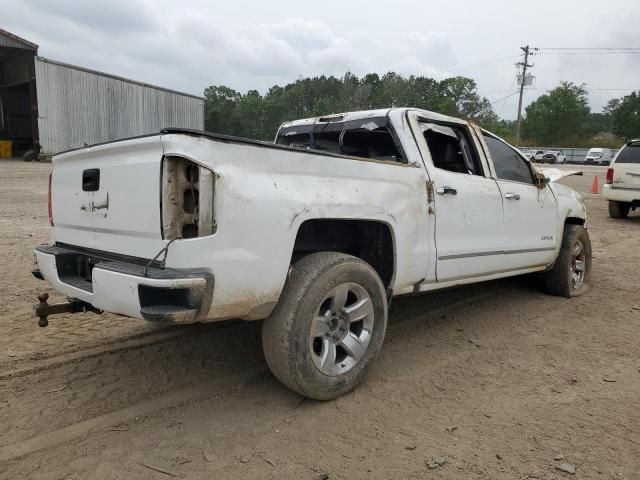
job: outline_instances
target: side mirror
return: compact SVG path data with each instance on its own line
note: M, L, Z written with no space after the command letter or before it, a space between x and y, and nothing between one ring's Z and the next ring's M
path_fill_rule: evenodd
M534 182L536 186L540 189L544 188L550 183L550 179L545 175L543 171L538 168L533 168Z
M542 189L546 187L550 182L550 178L546 177L542 177L544 178L538 179L537 183L537 187L540 189Z

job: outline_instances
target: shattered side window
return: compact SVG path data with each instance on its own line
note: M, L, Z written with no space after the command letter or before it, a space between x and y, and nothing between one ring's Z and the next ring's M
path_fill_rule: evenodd
M429 122L420 122L420 126L430 152L432 161L435 167L456 173L483 176L483 171L477 154L471 143L466 127L441 125Z
M282 129L279 133L276 143L293 147L302 148L312 148L312 131L313 129L311 125L302 125L304 126L293 127Z
M276 140L278 144L301 148L312 149L337 154L380 160L404 162L404 158L397 144L386 117L346 121L320 121L312 125L296 126L281 129Z

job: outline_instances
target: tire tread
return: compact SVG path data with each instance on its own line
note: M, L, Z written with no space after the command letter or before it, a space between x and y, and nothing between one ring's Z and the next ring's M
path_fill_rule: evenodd
M545 273L545 288L548 293L569 298L579 295L585 291L587 287L587 283L590 277L591 263L591 246L589 237L585 228L581 225L569 224L564 227L563 237L560 250L552 269ZM567 273L572 258L572 248L579 236L580 237L587 252L587 263L584 282L580 290L576 291L572 288L571 282Z
M296 338L294 325L299 315L307 293L317 279L331 269L345 263L355 263L366 267L376 278L385 303L385 316L384 320L386 326L386 298L384 294L384 287L375 271L369 264L359 258L337 252L319 252L305 256L289 268L289 274L277 305L270 317L264 321L262 331L263 349L267 363L275 377L287 387L303 395L318 399L333 398L337 396L320 392L312 392L298 381L299 370L294 348L297 342L308 340Z

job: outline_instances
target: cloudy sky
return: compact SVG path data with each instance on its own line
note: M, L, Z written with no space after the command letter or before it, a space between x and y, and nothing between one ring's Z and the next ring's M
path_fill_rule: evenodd
M518 61L521 46L552 47L640 47L640 2L636 0L538 0L533 2L486 0L431 1L401 0L379 2L352 0L293 1L289 0L254 1L126 0L0 0L0 27L38 44L42 56L200 95L207 85L224 84L241 91L256 89L262 92L275 83L284 84L302 76L393 71L406 75L428 75L439 79L453 75L466 75L476 80L481 94L492 100L498 114L509 119L516 115L517 95L498 101L516 91L514 63ZM608 99L628 94L632 89L640 89L640 54L582 54L562 55L550 52L533 57L535 84L525 95L526 104L563 80L587 84L593 111L600 111Z

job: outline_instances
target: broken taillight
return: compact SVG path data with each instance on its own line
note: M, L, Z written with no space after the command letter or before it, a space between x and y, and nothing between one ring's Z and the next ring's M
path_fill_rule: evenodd
M49 222L52 227L54 226L53 220L52 203L52 173L49 174L48 185L48 216Z
M207 236L215 233L216 227L213 208L214 204L214 175L211 170L185 158L174 156L168 156L163 159L161 208L162 212L162 230L163 238L167 240L184 239Z
M608 168L606 175L606 179L605 183L608 184L613 184L614 173L614 169L612 168Z

